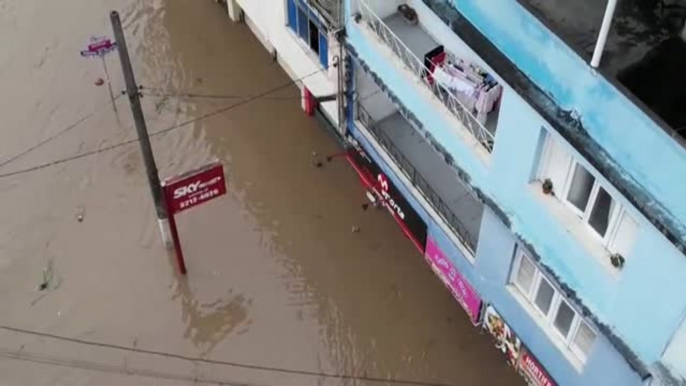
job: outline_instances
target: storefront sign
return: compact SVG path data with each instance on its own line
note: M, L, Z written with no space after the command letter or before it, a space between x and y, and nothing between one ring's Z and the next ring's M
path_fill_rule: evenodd
M168 214L168 219L176 254L179 271L182 275L186 275L186 267L180 240L176 224L175 215L178 213L223 195L227 192L224 173L223 166L220 162L214 162L203 167L166 180L162 182L162 186L165 197L165 203Z
M173 214L178 213L220 196L226 194L226 186L222 163L214 163L204 167L165 181L163 184L168 207Z
M516 368L521 346L521 342L519 339L491 305L489 305L486 310L483 324L484 328L492 334L497 339L496 348L503 352L506 356L510 364Z
M353 145L349 148L346 157L358 173L363 183L368 189L372 190L379 200L392 214L405 233L413 242L420 251L424 252L427 239L427 225L397 188L383 172L378 164L374 161L354 138L348 137L349 142Z
M525 351L522 355L520 362L520 371L525 377L530 385L535 386L556 386L556 384L535 358L529 353Z
M467 312L473 324L478 324L482 303L482 301L474 290L462 276L457 269L435 242L432 238L428 238L425 255L427 261L435 272L449 289L455 298Z

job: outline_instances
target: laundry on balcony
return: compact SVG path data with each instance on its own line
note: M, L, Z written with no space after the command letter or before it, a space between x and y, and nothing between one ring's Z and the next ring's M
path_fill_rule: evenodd
M426 76L429 82L436 82L453 93L457 98L468 110L474 114L480 123L485 124L487 119L487 115L496 108L502 94L502 86L489 74L478 66L446 52L443 46L439 46L425 54L424 63L429 72Z

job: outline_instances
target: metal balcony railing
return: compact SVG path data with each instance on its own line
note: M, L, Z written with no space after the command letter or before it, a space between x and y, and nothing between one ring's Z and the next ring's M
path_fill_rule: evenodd
M435 97L441 101L447 108L479 142L488 152L492 152L494 141L494 136L474 116L459 100L454 93L436 81L430 82L426 75L430 73L423 63L402 41L373 11L364 0L358 0L360 18L404 64L432 93Z
M395 145L388 135L383 131L365 108L359 102L356 104L357 118L363 124L393 159L413 185L431 205L442 218L460 241L474 256L478 240L478 235L470 234L465 226L448 206L420 174L412 164Z

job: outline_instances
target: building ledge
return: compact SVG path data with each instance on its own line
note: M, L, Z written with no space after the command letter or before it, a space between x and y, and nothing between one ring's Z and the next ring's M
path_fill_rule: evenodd
M543 194L542 183L535 181L529 185L529 189L536 200L544 205L548 210L565 228L571 235L598 264L602 266L608 277L613 280L618 280L620 276L620 270L613 266L610 261L611 252L603 245L599 239L591 234L588 226L562 202L554 196Z

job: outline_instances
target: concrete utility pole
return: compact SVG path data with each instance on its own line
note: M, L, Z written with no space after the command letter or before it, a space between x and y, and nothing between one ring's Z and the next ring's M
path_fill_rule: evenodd
M124 78L137 133L150 187L163 240L166 246L171 246L171 239L169 234L168 217L167 211L155 161L151 147L145 120L140 102L140 96L138 87L136 83L120 18L118 12L112 11L109 15L117 44Z

